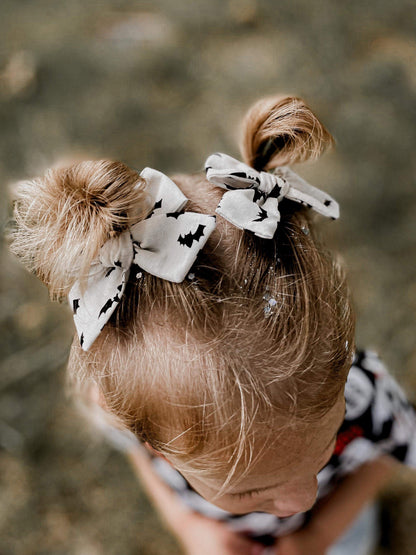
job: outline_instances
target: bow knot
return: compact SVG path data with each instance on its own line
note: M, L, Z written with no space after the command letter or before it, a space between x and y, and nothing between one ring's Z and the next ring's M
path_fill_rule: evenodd
M101 247L99 255L99 263L105 268L110 268L117 264L124 269L128 269L131 265L133 259L134 253L132 239L130 232L126 230L116 237L110 239Z
M87 288L83 293L79 280L74 284L69 294L69 301L73 311L74 319L82 349L88 350L112 315L121 300L133 264L152 275L177 283L183 281L190 268L215 227L215 217L193 212L184 212L183 208L188 200L174 183L164 174L150 168L145 168L140 175L145 179L148 193L151 198L153 209L147 218L135 224L116 237L110 239L101 247L98 257L91 266L87 281Z
M288 167L278 168L275 173L259 172L247 165L225 154L215 153L208 158L205 165L208 180L218 186L227 190L223 196L217 208L216 212L237 227L254 232L257 236L268 239L273 238L280 220L279 203L285 198L312 208L317 212L325 216L335 219L339 217L339 206L333 198L305 181Z
M271 173L262 171L259 174L259 181L258 190L262 192L267 196L268 196L277 189L277 196L285 196L289 186L286 181Z

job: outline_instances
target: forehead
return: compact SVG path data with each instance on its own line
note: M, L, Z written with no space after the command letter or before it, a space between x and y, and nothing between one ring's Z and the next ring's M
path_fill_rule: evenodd
M232 478L224 490L224 484L228 482L225 474L215 478L198 478L197 474L193 475L190 481L199 486L203 485L212 490L228 492L260 488L263 484L269 484L273 479L283 483L291 479L294 473L303 473L320 458L325 450L333 439L335 434L342 422L345 411L345 403L343 394L326 414L315 422L301 423L291 426L277 432L275 437L266 442L262 441L255 443L253 456L251 462L244 469L244 464L240 465L235 474L236 478Z

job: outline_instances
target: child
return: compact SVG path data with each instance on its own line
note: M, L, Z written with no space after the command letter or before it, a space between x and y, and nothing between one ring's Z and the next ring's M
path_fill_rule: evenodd
M308 184L285 165L318 157L332 141L330 134L300 98L274 97L257 102L245 117L242 151L245 164L221 153L208 157L205 174L168 176L146 167L140 174L117 161L82 162L65 169L49 170L44 177L20 185L15 213L17 224L11 249L47 284L54 298L69 297L77 332L71 350L68 370L74 388L104 409L112 423L105 428L118 444L123 445L166 521L190 555L276 553L283 555L370 553L374 539L375 508L364 510L390 474L394 460L416 465L416 414L374 353L354 351L354 317L342 269L318 240L314 215L337 219L339 206L330 196Z

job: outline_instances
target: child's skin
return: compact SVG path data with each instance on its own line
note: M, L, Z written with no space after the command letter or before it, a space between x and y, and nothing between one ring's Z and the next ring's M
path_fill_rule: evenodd
M335 435L344 417L344 400L342 395L320 422L301 432L293 433L287 436L284 443L291 446L290 450L281 445L267 452L239 486L234 488L237 492L261 488L268 488L256 493L241 498L228 494L216 496L221 484L210 483L183 472L190 483L202 496L219 507L236 514L260 511L275 514L280 517L310 509L315 501L317 490L316 475L329 459L334 449ZM326 551L346 530L367 502L371 501L392 473L395 462L386 455L362 466L354 473L346 477L328 497L318 503L314 509L314 515L307 527L278 539L275 546L268 551L281 555L324 555ZM168 526L180 541L188 555L251 555L263 553L264 547L234 532L221 523L205 517L188 509L175 494L155 473L150 462L144 454L138 450L130 452L130 458L145 487L161 513ZM278 482L277 487L269 487Z
M230 488L222 495L217 495L222 485L217 479L209 482L205 479L200 479L194 474L182 473L195 490L199 492L204 498L225 510L234 514L241 514L258 511L270 513L280 517L285 517L309 510L315 502L318 487L317 474L329 460L334 450L337 432L343 421L345 413L345 402L342 394L335 404L318 422L295 427L278 437L276 445L266 450L257 464L245 475L242 483Z

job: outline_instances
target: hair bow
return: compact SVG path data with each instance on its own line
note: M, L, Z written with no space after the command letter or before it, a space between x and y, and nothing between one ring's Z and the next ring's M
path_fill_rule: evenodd
M79 280L74 284L69 294L69 301L73 311L74 320L82 348L87 351L98 336L119 303L124 291L132 265L137 266L137 278L142 270L166 280L179 283L183 281L190 268L215 227L215 216L181 211L188 200L170 178L159 171L146 167L139 175L146 180L147 190L153 202L153 210L145 219L135 224L115 238L109 240L103 245L97 258L91 266L86 285L86 290L82 291Z
M259 172L245 164L223 153L215 153L208 157L205 164L207 179L214 184L227 190L216 209L217 213L239 228L253 231L257 236L267 239L272 239L280 219L278 204L284 198L306 205L322 215L335 219L339 218L339 205L332 197L309 184L287 166L276 169L275 173Z

